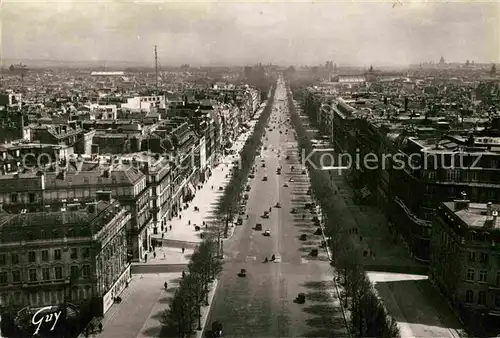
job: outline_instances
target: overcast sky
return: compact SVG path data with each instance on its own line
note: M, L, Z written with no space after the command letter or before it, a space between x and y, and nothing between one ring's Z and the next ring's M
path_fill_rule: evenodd
M115 1L4 1L1 10L1 50L3 58L66 60L70 61L105 60L138 61L153 65L153 47L157 44L160 65L178 65L185 62L193 65L220 64L252 64L257 62L287 65L316 64L330 60L338 64L371 65L404 65L426 61L438 61L442 55L446 60L463 62L467 59L482 62L500 62L500 4L474 1L445 3L401 0L387 1L336 1L283 3L231 2L226 1L189 3L156 1L133 2Z

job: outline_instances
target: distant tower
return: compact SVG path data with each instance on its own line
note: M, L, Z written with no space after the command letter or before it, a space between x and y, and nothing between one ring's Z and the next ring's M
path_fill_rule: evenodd
M158 66L157 49L157 48L156 44L154 49L155 57L155 73L156 85L156 89L157 91L159 87Z
M445 62L443 55L440 59L439 63L440 65L444 65L445 63Z
M497 65L493 64L492 65L490 72L493 76L494 75L496 74L496 66Z

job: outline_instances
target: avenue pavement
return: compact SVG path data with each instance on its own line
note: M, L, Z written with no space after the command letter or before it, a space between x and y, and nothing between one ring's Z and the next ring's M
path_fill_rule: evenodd
M316 229L311 221L312 215L303 208L308 199L308 178L298 170L290 172L290 165L298 166L298 157L297 146L292 136L293 131L286 121L289 116L286 106L286 92L282 83L277 89L269 126L276 129L267 132L263 144L266 148L256 160L256 177L249 182L251 187L247 208L248 217L242 226L238 226L231 240L225 245L225 263L207 323L206 332L208 336L211 322L218 320L222 322L224 327L224 336L233 337L309 337L347 336L339 303L334 290L331 267L324 251L320 249L319 257L310 257L311 248L318 248L322 237L314 234ZM306 294L306 304L296 304L294 300L300 292ZM273 254L281 257L281 262L264 262L265 257L270 259ZM260 216L271 207L270 219L264 219ZM256 223L262 223L263 231L257 231L253 229ZM241 269L247 270L246 278L237 276ZM266 238L262 232L268 228L272 235ZM308 238L305 242L298 239L301 234L306 234ZM276 175L276 168L282 166L282 175ZM299 214L291 214L291 208L299 208ZM282 208L273 207L277 202L281 202ZM285 151L284 146L294 147ZM268 176L268 181L263 181L264 176ZM289 187L283 187L286 181ZM289 134L284 134L287 127ZM288 182L292 177L295 182ZM307 215L303 221L302 214ZM282 153L278 156L280 147ZM286 155L291 156L287 161Z
M450 309L445 299L432 285L426 275L407 274L386 272L400 269L405 266L410 270L421 270L421 264L413 260L403 244L390 230L387 221L380 211L374 207L357 205L353 200L354 193L345 180L346 171L331 170L331 188L338 193L331 197L336 200L336 207L345 209L353 224L357 226L359 233L358 242L362 248L376 255L369 255L364 258L365 269L369 271L371 267L383 272L369 272L368 275L390 314L397 320L403 338L410 337L460 337L463 333L462 325ZM307 119L304 115L301 120L311 139L319 137L318 131L310 125Z
M147 262L135 263L131 266L133 277L128 287L121 293L122 303L113 305L106 314L102 322L105 331L94 337L113 338L159 337L161 333L161 313L168 308L168 300L178 286L182 271L186 269L196 246L201 240L199 233L195 231L194 224L201 225L204 219L207 223L213 222L215 202L223 193L218 187L225 187L230 179L226 176L236 155L227 155L221 159L221 163L212 170L213 174L197 192L189 208L182 212L183 218L172 220L172 231L165 232L162 245L155 248L156 255L149 253ZM253 130L256 121L251 121L249 130L238 137L231 149L236 154L241 150L246 140ZM208 307L203 307L202 321L204 322L208 315ZM161 233L153 236L157 241L162 241ZM164 290L163 283L168 281L168 291ZM200 211L192 210L195 205L199 207ZM208 298L214 295L216 285ZM255 117L256 118L261 114L260 110ZM191 227L186 223L191 220ZM200 331L197 336L202 336ZM83 333L80 338L84 337Z

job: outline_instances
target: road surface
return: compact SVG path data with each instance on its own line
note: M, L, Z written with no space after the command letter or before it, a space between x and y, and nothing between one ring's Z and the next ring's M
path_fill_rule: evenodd
M448 306L446 301L431 284L426 276L413 274L391 273L393 266L414 265L408 253L400 247L395 247L400 244L394 242L394 237L389 233L380 220L381 216L379 212L368 212L369 207L364 205L362 209L352 201L353 192L341 175L346 174L335 170L331 170L333 188L339 192L333 199L337 202L337 206L347 208L349 212L344 213L345 217L350 218L351 224L356 224L363 239L359 241L362 247L373 252L377 252L377 257L364 257L365 270L369 270L372 264L376 265L382 272L367 272L369 277L390 315L394 317L398 323L402 338L417 337L428 337L457 338L464 335L461 324ZM309 139L320 139L320 134L303 114L301 121L306 130Z
M223 322L223 336L237 337L342 337L346 336L343 316L333 286L331 269L324 250L320 249L318 258L310 256L311 248L318 248L321 242L321 236L313 234L316 229L312 221L312 214L304 210L304 205L308 200L308 177L297 168L291 173L291 165L298 167L298 152L292 129L287 121L288 117L285 84L279 80L269 126L274 129L267 132L261 157L257 157L255 178L248 181L251 187L247 207L248 218L242 226L238 226L233 237L224 247L225 264L207 323L206 335L210 335L210 323L216 320ZM297 304L294 300L300 292L306 294L306 304ZM271 258L272 254L281 257L281 262L263 262L266 257ZM260 216L272 206L269 220ZM237 276L241 269L247 269L246 277ZM257 222L262 224L262 231L253 230ZM271 236L267 237L262 234L266 228L270 230ZM299 237L303 234L307 234L307 240L300 242ZM299 214L291 214L292 208L299 208ZM282 166L282 174L277 176L276 169ZM282 204L281 208L272 207L278 202ZM267 176L268 180L264 182L263 177ZM302 219L303 213L307 217Z

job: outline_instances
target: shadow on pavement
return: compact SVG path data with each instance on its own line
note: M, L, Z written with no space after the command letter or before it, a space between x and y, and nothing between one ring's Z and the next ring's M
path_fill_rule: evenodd
M392 316L398 321L446 328L461 329L461 325L458 320L448 307L447 302L432 285L428 279L421 279L419 280L377 281L375 284L375 288L380 297L388 304L388 308L390 308L390 300L394 299L400 309L404 309L404 314L399 311L390 311Z
M172 298L171 296L166 296L168 297L164 297L158 300L158 303L163 304L168 304Z
M164 334L163 331L163 327L161 326L155 326L157 327L152 327L148 328L141 332L141 336L144 337L169 337L169 336Z
M303 286L310 289L320 289L325 290L323 289L329 288L334 286L333 281L310 281L312 282L307 282L302 285Z
M327 292L323 291L316 291L312 292L306 293L306 299L309 300L316 302L329 302L329 298L330 296Z
M342 331L344 333L344 324L342 316L339 309L336 309L333 305L327 304L316 304L303 308L303 311L314 316L314 317L306 320L307 325L316 329L304 335L307 337L339 337Z

